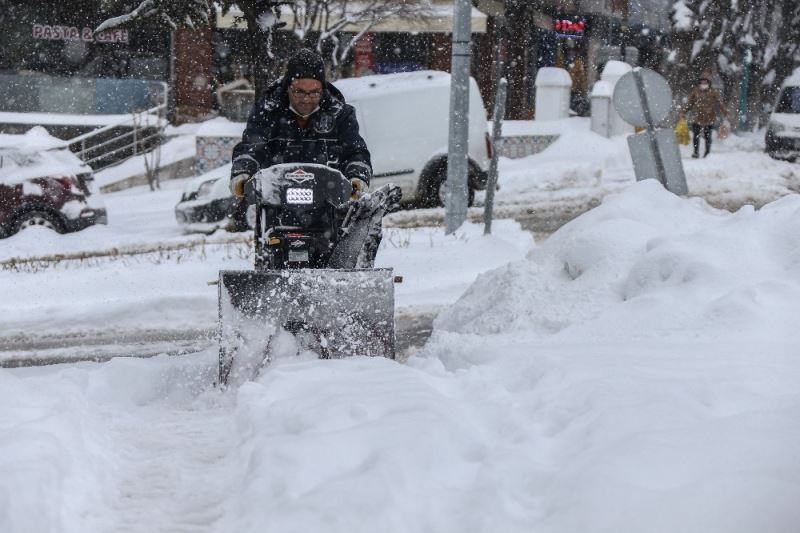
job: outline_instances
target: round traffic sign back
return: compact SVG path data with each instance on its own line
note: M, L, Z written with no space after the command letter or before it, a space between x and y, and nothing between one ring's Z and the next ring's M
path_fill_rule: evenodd
M627 122L637 127L657 127L667 116L672 106L672 92L666 80L659 74L649 69L643 68L636 68L620 78L615 87L613 97L614 106L621 117Z

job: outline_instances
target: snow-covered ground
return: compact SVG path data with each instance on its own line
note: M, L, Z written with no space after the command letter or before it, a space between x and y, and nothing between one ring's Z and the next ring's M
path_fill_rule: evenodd
M94 226L78 233L59 235L44 228L32 228L2 241L0 260L111 251L129 255L90 258L45 265L38 263L21 263L0 273L5 296L0 301L3 337L42 335L158 330L211 330L217 321L217 288L207 283L217 279L219 270L252 268L251 246L245 235L218 231L213 236L184 235L175 221L173 209L180 196L180 182L164 183L165 189L151 194L143 188L105 195L110 220L108 226ZM511 220L496 221L496 238L481 246L483 228L476 225L467 225L453 237L446 237L439 228L386 229L377 266L392 266L405 281L397 287L397 306L403 312L436 309L454 302L479 273L524 256L533 245L533 237Z
M625 136L619 136L608 139L590 132L588 121L570 119L553 125L550 131L558 132L562 135L542 153L522 159L501 161L501 188L495 197L501 205L539 205L551 203L578 203L588 198L601 198L609 192L617 192L628 186L634 178L632 165ZM712 144L712 151L707 158L690 159L691 146L680 146L690 195L702 197L715 206L734 209L748 203L760 206L786 194L800 192L800 165L771 159L764 152L763 132L730 137ZM512 124L511 132L525 132L519 124Z
M685 161L690 190L718 205L768 204L759 209L718 210L700 198L675 198L654 182L634 183L624 139L605 140L582 131L567 132L544 153L523 160L503 161L499 205L537 205L606 197L602 204L537 243L512 220L496 221L491 237L472 223L450 238L439 228L388 229L378 259L405 277L397 293L398 311L441 310L428 343L404 363L380 359L319 360L312 357L278 359L254 381L225 391L214 388L217 352L213 347L190 355L0 370L0 532L199 531L448 531L796 532L800 518L800 288L800 206L798 166L770 160L758 150L757 138L734 138L717 145L707 159ZM202 237L182 235L171 214L183 184L175 182L155 194L139 188L106 196L110 225L59 237L36 228L0 242L0 260L101 250L156 250L146 254L18 266L0 271L0 327L3 337L141 329L210 329L216 317L216 289L207 285L220 268L246 268L250 258L241 238L218 232L194 248L170 249L171 245L200 242Z

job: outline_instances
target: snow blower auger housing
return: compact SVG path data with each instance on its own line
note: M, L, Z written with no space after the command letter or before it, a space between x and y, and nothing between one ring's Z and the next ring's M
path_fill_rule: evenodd
M255 269L251 271L221 271L219 282L219 379L224 384L234 377L241 381L249 379L272 358L277 337L283 330L294 336L299 350L314 350L324 359L360 355L394 358L394 276L391 268L373 269L375 255L381 238L381 218L398 207L401 190L391 184L351 201L352 186L341 173L324 165L308 164L282 164L260 171L245 187L248 202L257 206L254 233Z

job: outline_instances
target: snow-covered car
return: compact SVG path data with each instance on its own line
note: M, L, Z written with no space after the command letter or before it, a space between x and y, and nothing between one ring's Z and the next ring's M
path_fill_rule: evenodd
M243 231L254 226L255 214L254 208L249 209L245 201L237 199L231 195L229 188L230 164L209 172L191 180L185 187L180 201L175 208L176 219L178 223L185 231L190 232L212 233L218 229L226 229L230 231Z
M765 138L766 151L772 158L794 161L800 158L800 68L784 82L776 105L771 115Z
M33 130L25 135L0 135L0 237L8 237L29 226L43 226L61 233L77 231L95 224L107 224L107 212L101 199L94 190L92 169L45 132Z

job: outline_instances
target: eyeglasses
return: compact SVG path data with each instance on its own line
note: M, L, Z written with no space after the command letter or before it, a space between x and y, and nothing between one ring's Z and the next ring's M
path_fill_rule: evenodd
M305 98L316 99L320 98L322 94L322 90L317 90L307 91L297 88L290 88L290 92L296 97L301 98Z

